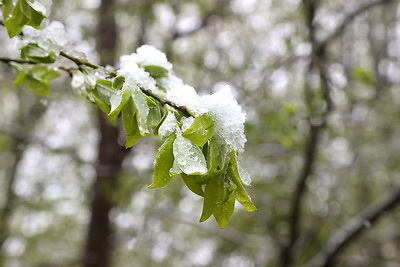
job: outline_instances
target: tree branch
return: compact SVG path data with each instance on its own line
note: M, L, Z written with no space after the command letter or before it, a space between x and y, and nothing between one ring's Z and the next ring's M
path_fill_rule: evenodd
M4 57L0 57L0 61L10 65L12 63L26 64L30 64L33 65L38 63L29 60L17 59L8 58Z
M371 8L377 5L390 2L394 0L369 0L364 2L359 5L359 6L348 12L343 20L339 26L328 36L324 39L320 41L318 47L317 46L317 51L323 49L335 39L340 36L348 25L359 15Z
M342 251L366 230L371 228L374 223L384 215L384 214L400 205L400 188L396 188L391 194L383 196L375 203L367 207L360 215L353 218L340 229L334 233L319 253L308 263L304 266L317 267L327 267L331 265L340 253Z
M79 66L86 66L95 69L104 69L104 67L89 62L85 60L82 60L66 53L62 51L61 50L60 55L72 61ZM110 70L109 72L111 72Z
M313 172L313 168L318 150L318 144L321 133L326 124L326 119L329 113L332 109L332 101L330 95L330 88L328 78L324 65L324 57L325 50L317 51L316 49L318 45L315 37L316 33L313 23L317 11L318 1L312 0L303 0L302 2L305 13L305 23L309 31L309 40L312 47L312 53L308 73L309 77L316 70L318 71L326 108L322 110L320 115L316 116L310 115L308 121L310 128L310 132L306 144L302 170L298 178L291 202L291 207L289 213L289 237L287 243L283 245L281 252L281 267L291 267L295 253L295 245L300 235L300 231L302 215L302 207L304 196L307 192L306 187L307 180ZM313 90L313 86L306 77L306 83L305 85L306 93ZM312 101L306 97L306 100Z
M156 94L150 90L140 87L141 91L148 96L153 97L163 105L168 105L183 113L184 115L189 117L194 115L189 109L188 107L178 105L169 100L162 97ZM109 73L113 77L117 76L117 72L106 69L103 67L75 57L64 52L60 52L60 55L74 62L80 69L83 65L89 67L93 69L102 69ZM38 63L31 61L27 60L15 59L0 57L0 61L10 65L14 62L14 63L25 64L29 64L33 65ZM57 68L67 72L71 75L71 69L62 67Z

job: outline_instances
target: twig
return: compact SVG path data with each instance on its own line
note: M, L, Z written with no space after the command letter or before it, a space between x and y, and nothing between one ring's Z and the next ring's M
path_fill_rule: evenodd
M360 215L353 218L340 229L334 233L319 253L308 263L304 266L317 267L327 267L331 265L342 250L343 250L353 241L365 231L373 226L376 221L389 211L397 207L400 203L400 188L396 188L391 194L383 196L375 203L367 207Z
M13 63L11 62L22 64L29 64L34 65L32 64L36 64L38 63L28 60L18 59L14 59L10 58L0 57L0 61L5 63L8 64Z
M62 51L61 50L60 55L72 61L78 65L79 66L86 66L90 67L94 69L103 69L103 67L89 62L88 61L77 58Z
M355 8L347 14L339 26L328 36L324 39L319 42L319 46L317 48L317 52L321 49L323 49L335 39L340 36L348 25L359 15L371 8L377 5L390 2L394 0L369 0L363 2L359 6Z

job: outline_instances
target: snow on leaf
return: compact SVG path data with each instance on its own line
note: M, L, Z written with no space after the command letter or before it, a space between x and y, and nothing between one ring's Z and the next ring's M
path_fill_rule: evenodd
M180 135L179 134L174 142L174 147L173 152L176 160L181 170L185 173L191 175L197 175L202 174L200 175L206 174L207 170L205 157L199 147Z
M162 52L154 47L149 45L143 45L136 50L136 54L133 54L135 62L139 65L144 66L158 66L162 67L168 71L172 71L172 64L168 62L166 55Z
M168 112L167 116L166 117L158 129L158 135L163 139L169 136L176 131L177 125L178 127L177 121L174 114L172 112Z

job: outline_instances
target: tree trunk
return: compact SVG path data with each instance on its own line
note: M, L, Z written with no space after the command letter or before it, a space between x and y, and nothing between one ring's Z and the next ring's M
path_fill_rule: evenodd
M84 266L88 266L105 267L110 266L111 256L113 231L109 216L110 212L115 205L111 200L112 193L115 189L118 182L118 178L122 167L122 163L128 151L118 143L119 131L117 127L113 126L108 122L105 114L98 110L98 116L100 137L98 152L98 159L96 171L96 177L93 186L93 196L91 206L91 216L89 225L85 251L84 252ZM117 31L113 13L114 0L102 0L99 12L98 32L99 36L98 40L97 47L101 60L101 65L113 64L115 59L115 52L117 40Z

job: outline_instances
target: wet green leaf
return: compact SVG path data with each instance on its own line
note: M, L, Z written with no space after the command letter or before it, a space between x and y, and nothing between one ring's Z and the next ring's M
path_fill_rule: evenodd
M152 184L147 187L153 189L162 187L166 185L170 182L172 178L170 175L170 170L173 166L174 159L173 150L173 144L175 140L176 136L172 134L161 146L158 151L155 161L154 174L154 179Z
M41 11L38 11L33 8L28 1L24 0L18 0L13 9L12 1L10 0L3 1L4 6L3 10L4 24L10 37L10 38L15 36L22 32L23 25L27 25L31 26L38 29L42 21L45 17Z
M160 105L155 99L151 97L147 97L147 102L149 109L149 114L147 119L149 127L154 128L158 126L159 125L162 118L162 115Z
M227 191L224 185L224 181L222 176L220 175L216 175L210 179L206 185L204 191L204 199L202 215L201 214L200 222L202 222L208 219L213 213L216 206L217 205L223 204L224 200L225 200Z
M213 211L213 214L220 228L225 228L229 223L233 214L234 210L235 202L236 198L235 196L235 192L230 192L229 195L228 199L222 204L218 205L216 205Z
M128 102L123 106L122 111L122 119L126 134L126 148L132 147L133 146L140 140L141 136L138 126L137 120L135 114L134 104L132 98L129 98Z
M24 46L21 50L21 58L28 59L34 62L39 63L54 63L56 58L56 56L54 52L53 51L49 52L35 43L29 43L28 45Z
M146 136L150 133L147 125L148 121L149 109L147 102L147 96L138 88L132 88L132 97L135 109L136 117L138 123L138 127L142 136Z
M118 76L114 78L112 85L112 87L118 90L121 90L125 81L125 77L122 76Z
M230 155L230 160L228 170L228 176L230 179L237 187L235 191L237 200L245 207L247 211L254 211L257 209L256 208L252 202L251 199L244 188L242 181L240 177L237 164L236 153L233 149Z
M182 134L182 136L188 139L198 146L203 146L214 134L214 121L209 113L205 113L195 117L195 118L193 122L188 129L185 130Z
M205 158L199 147L192 143L187 139L181 136L177 136L177 138L175 139L173 151L175 158L181 170L185 173L189 175L201 175L207 173L206 162Z
M125 88L121 89L123 90L117 90L114 95L113 94L110 98L111 108L109 113L108 114L109 117L115 120L118 116L122 109L125 104L127 103L131 96L131 92L129 89Z
M201 177L194 175L190 175L190 176L183 173L182 172L181 176L184 182L189 189L194 193L200 196L204 196L203 185L198 183L198 179L199 181L201 178Z

